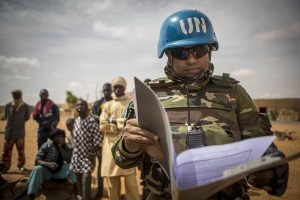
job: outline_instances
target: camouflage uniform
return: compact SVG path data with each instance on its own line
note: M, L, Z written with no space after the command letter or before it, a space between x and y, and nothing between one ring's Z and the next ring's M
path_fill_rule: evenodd
M241 87L235 79L230 78L228 74L223 74L223 76L212 76L213 70L213 66L211 63L206 70L206 65L195 64L194 60L190 60L189 55L193 55L194 59L199 59L207 53L210 62L212 51L218 50L218 41L211 22L209 18L202 12L195 10L182 10L172 14L165 19L161 27L157 47L157 55L159 59L166 53L168 61L165 71L167 78L161 78L150 82L149 85L161 101L167 113L171 127L174 146L177 154L186 149L186 136L188 125L193 124L193 126L205 133L206 140L205 144L210 145L227 143L265 135L271 133L269 124L261 126L265 121L260 119L258 112L251 99L242 86ZM125 149L122 135L112 148L112 151L116 164L123 168L129 168L142 164L143 180L146 188L150 193L147 199L171 199L170 188L170 183L159 164L145 153L141 151L130 153ZM210 199L249 199L247 194L245 181L240 181L213 195ZM271 184L267 183L273 189L269 194L282 195L287 187L288 166L271 168L275 175L272 177ZM183 69L178 70L181 67L187 69L192 63L203 70L203 73L192 73L188 75L183 73ZM131 104L128 109L127 118L134 118L134 111ZM184 61L180 67L175 63L175 58ZM276 152L276 148L272 146L267 151L267 153ZM258 177L256 180L257 186L261 183ZM177 66L177 73L173 69ZM200 61L205 61L206 57Z
M191 121L195 126L203 128L205 132L207 140L207 145L211 145L237 141L254 137L264 136L265 132L260 125L259 116L258 112L251 99L242 86L235 80L230 78L228 74L223 74L223 76L208 76L206 80L202 81L201 84L194 83L190 84L184 84L181 82L177 82L165 77L151 81L149 85L161 101L166 110L169 120L172 132L172 136L175 148L177 154L185 150L186 146L187 118L187 92L189 96L190 115ZM170 190L170 182L157 162L149 157L146 153L138 152L132 155L124 149L122 136L113 146L112 151L117 165L123 168L129 168L142 164L144 180L146 189L150 192L149 199L171 199ZM212 196L212 199L233 199L236 197L248 198L243 180ZM134 115L133 105L128 106L127 118L132 118Z

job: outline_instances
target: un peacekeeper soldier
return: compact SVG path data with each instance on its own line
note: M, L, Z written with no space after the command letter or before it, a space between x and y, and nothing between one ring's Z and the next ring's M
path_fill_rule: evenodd
M244 88L226 74L222 76L212 76L214 67L211 61L212 51L218 50L218 42L209 18L204 14L196 10L182 10L171 15L165 20L161 28L158 44L158 57L161 58L165 54L168 59L167 65L164 69L166 76L152 81L148 84L161 101L166 110L170 123L174 145L177 153L181 152L187 149L207 145L222 144L265 135L270 132L270 126L262 126L258 111ZM134 116L134 110L132 104L128 107L126 115L127 119L122 135L112 148L112 152L116 163L123 168L130 168L142 164L145 186L149 193L148 199L171 199L170 188L170 182L158 163L140 148L145 145L152 145L160 141L156 135L139 127ZM272 195L282 195L286 190L288 178L288 164L248 176L248 180L252 185L265 190ZM246 178L213 195L208 199L248 199ZM266 154L272 153L276 156L285 156L272 144L267 150ZM195 143L194 136L201 139L199 144Z

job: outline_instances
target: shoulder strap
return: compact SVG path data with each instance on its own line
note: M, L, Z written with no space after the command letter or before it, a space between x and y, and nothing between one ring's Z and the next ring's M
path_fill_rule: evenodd
M150 81L148 84L151 88L160 88L170 86L174 84L174 80L173 82L172 80L167 78L168 77L160 77L162 78L155 79Z
M214 84L223 86L227 87L231 87L237 84L238 83L240 82L235 79L230 77L231 76L227 73L223 73L223 75L221 76L215 75L211 77L211 80Z

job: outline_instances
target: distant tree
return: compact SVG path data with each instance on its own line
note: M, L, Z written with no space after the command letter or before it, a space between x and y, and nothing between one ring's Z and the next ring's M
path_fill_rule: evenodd
M70 91L66 91L66 102L68 105L69 109L74 109L76 105L79 98L76 96Z

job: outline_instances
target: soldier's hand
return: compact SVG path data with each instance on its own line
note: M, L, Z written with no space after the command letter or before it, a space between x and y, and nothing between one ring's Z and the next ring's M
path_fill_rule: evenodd
M270 185L275 176L274 172L271 170L263 170L265 171L261 171L251 174L248 178L248 182L252 185L258 188L266 190L267 192L271 192L272 190L272 188L268 185Z
M133 118L128 120L127 120L126 124L124 128L124 132L123 137L124 144L126 148L129 152L134 152L138 151L143 147L141 146L150 145L154 145L157 141L158 143L158 136L155 135L151 132L144 129L141 129L137 124L137 119Z
M258 188L263 189L272 195L281 196L285 192L287 188L289 172L289 168L288 164L284 164L267 170L260 171L250 175L247 179L250 184ZM278 157L277 156L284 158L284 154L276 149L276 152L272 153L272 156Z

